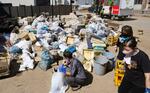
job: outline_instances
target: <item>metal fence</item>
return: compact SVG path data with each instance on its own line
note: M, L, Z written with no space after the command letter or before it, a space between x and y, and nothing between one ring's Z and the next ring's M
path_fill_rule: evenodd
M71 11L72 13L72 6L70 5L52 5L50 6L4 6L0 8L0 13L4 13L2 14L9 17L24 17L37 15L37 16L41 14L41 12L47 12L51 15L49 16L60 15L68 15Z

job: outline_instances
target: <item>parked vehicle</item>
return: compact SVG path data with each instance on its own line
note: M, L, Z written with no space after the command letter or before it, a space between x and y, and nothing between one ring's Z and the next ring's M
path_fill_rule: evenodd
M132 16L133 12L132 13L134 6L134 0L115 0L110 2L110 0L106 1L108 0L104 0L104 7L103 5L104 10L104 14L105 16L109 16L113 19L117 17L120 18L125 18L131 16Z

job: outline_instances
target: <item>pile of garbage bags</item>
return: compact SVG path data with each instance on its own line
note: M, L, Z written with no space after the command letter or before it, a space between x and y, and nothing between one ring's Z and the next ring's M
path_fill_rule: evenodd
M79 57L76 55L82 55L83 57L77 58L80 60L80 58L81 58L83 62L82 63L86 65L85 68L87 69L92 66L93 66L94 62L94 58L89 60L86 60L84 52L84 51L88 50L92 50L93 53L97 52L101 53L103 53L99 55L105 54L108 44L110 45L109 42L114 42L114 39L114 37L119 35L118 32L108 26L108 23L105 22L105 20L95 15L91 15L91 17L89 17L89 13L87 17L83 15L77 16L74 12L69 15L61 18L62 19L56 18L52 21L50 17L44 14L40 15L41 16L32 19L32 23L27 21L30 19L31 22L31 18L27 18L19 19L19 24L23 26L19 29L19 34L14 32L12 32L19 36L17 37L16 42L13 42L12 45L11 49L13 50L9 51L13 54L14 54L13 52L17 50L26 50L29 52L28 54L36 53L35 48L35 47L39 47L43 49L41 53L40 58L41 59L38 66L39 67L43 70L47 70L55 61L50 51L55 50L59 56L62 56L62 53L67 49L72 52L74 53L74 57ZM25 49L20 42L26 43L30 41L33 44L27 46ZM34 59L35 56L32 56L31 59ZM91 64L86 67L87 65L86 63ZM13 35L9 38L13 38L14 35ZM113 38L112 41L108 39L112 38ZM31 46L32 47L34 48L30 50ZM115 38L115 42L118 40L116 39ZM108 55L104 55L102 56L106 56ZM106 57L108 60L110 59ZM17 55L21 52L15 54L18 54ZM82 20L80 19L83 18Z

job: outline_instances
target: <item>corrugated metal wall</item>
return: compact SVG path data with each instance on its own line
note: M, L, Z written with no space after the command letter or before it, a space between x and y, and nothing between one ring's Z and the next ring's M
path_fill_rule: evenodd
M34 0L0 0L1 3L12 3L13 6L25 5L30 6L31 5L35 5Z
M0 7L0 13L2 13L2 10L4 12L2 16L13 17L23 17L36 15L40 15L42 11L43 12L49 12L50 15L67 15L72 12L72 6L70 5L56 5L52 6L6 6Z

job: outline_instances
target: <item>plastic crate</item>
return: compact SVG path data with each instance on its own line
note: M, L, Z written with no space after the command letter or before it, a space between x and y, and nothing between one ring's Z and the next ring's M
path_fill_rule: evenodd
M120 74L124 75L125 70L115 69L115 74Z
M115 68L117 69L121 69L124 70L124 64L123 60L118 60L117 59L116 64Z
M108 36L107 39L107 43L109 46L113 46L117 44L119 36L119 35L114 36L112 35L113 36Z
M113 46L113 42L114 38L113 36L108 36L107 39L107 43L109 46Z
M119 87L123 79L125 71L124 67L124 63L123 60L117 60L116 63L115 72L114 76L114 80L115 86Z
M119 74L115 73L115 77L114 80L115 86L119 87L120 86L122 81L124 77L124 74Z

